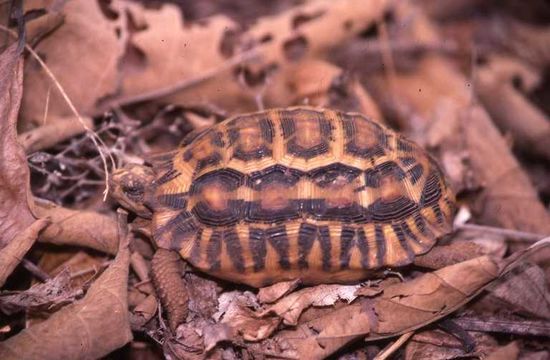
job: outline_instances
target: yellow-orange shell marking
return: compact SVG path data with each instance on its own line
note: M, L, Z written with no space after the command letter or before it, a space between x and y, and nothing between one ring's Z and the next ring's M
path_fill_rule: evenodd
M416 255L427 252L439 237L450 231L454 205L454 197L437 165L427 153L414 143L358 114L299 107L286 109L275 109L233 117L210 128L182 147L159 158L154 167L156 173L153 224L154 238L160 247L176 250L196 268L217 277L258 287L279 281L301 278L304 283L348 282L363 279L374 269L410 264Z

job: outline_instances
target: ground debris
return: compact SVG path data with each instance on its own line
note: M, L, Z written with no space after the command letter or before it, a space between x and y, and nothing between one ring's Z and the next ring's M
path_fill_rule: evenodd
M443 358L544 359L549 358L550 310L550 105L550 6L542 1L520 3L473 0L327 0L260 2L244 0L190 1L73 0L51 1L1 2L0 41L0 264L0 358L51 359L65 358L222 359L439 359ZM399 131L425 148L445 173L461 207L454 221L454 231L438 240L437 245L406 266L370 269L363 282L309 286L305 279L285 281L256 289L207 276L180 261L180 254L160 248L158 225L167 219L151 216L160 205L185 219L185 206L177 199L181 186L165 190L166 198L148 197L135 214L116 213L117 204L100 192L115 171L128 164L170 166L163 154L209 135L208 128L233 115L272 107L311 106L365 114L379 124ZM239 249L193 234L185 244L167 244L182 254L189 250L197 261L240 262ZM331 268L349 267L344 241L329 246ZM327 243L301 239L301 247L311 247L309 256L325 256ZM419 223L391 223L396 235ZM248 226L237 229L247 239L241 246L254 247ZM376 251L395 258L401 249L377 246ZM184 232L194 224L183 222L169 231ZM215 141L233 143L241 135L231 134ZM261 137L289 130L262 128ZM354 132L341 124L323 131ZM286 246L283 241L265 245L279 251ZM328 236L344 239L345 226ZM367 176L359 176L358 186L369 187ZM378 242L378 234L366 234L366 242ZM408 163L412 158L396 157L390 161ZM201 166L219 160L201 157ZM243 273L257 275L258 269L246 268ZM220 157L242 162L231 153ZM438 212L434 206L422 210Z

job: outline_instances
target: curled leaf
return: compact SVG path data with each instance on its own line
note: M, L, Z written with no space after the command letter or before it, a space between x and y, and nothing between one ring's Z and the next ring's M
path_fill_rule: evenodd
M90 211L76 210L68 209L42 200L36 202L36 211L39 216L44 217L49 217L52 222L40 236L39 241L61 245L69 245L82 246L98 250L107 253L112 254L116 253L118 241L117 234L116 221L111 217Z
M33 223L34 219L32 212L32 200L29 182L29 171L24 150L18 142L17 135L17 121L22 94L23 61L17 50L17 43L5 50L0 56L0 249L8 244L22 231Z
M40 231L49 224L49 219L38 219L27 228L23 230L5 247L0 252L0 287L3 286L7 278L19 263L24 256L34 243Z
M261 345L277 349L282 356L297 357L306 353L310 359L322 359L333 353L343 346L361 337L367 336L368 341L402 334L433 322L449 314L467 302L489 283L499 275L498 265L488 257L484 256L457 264L426 274L407 282L390 285L379 295L373 298L363 299L298 325L297 329L281 331L274 339Z
M349 303L357 297L356 292L362 287L359 285L318 285L320 286L311 287L295 292L285 297L259 314L263 316L270 313L274 313L282 318L285 324L290 325L296 325L299 317L305 309L311 306L328 306L333 305L340 299Z
M0 359L86 359L102 357L130 341L132 337L129 325L127 299L127 289L129 260L130 254L127 245L121 246L114 261L92 285L83 299L65 307L51 316L48 320L26 329L17 335L5 341L0 344Z

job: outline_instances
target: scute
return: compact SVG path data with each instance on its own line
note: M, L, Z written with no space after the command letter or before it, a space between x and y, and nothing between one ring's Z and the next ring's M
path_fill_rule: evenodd
M300 278L304 283L349 282L365 278L374 270L384 267L405 265L413 261L414 257L429 250L440 236L450 232L454 205L454 197L437 165L426 152L410 141L361 115L300 107L270 110L230 118L196 137L154 167L157 178L155 186L156 201L153 217L154 237L159 246L176 250L196 268L221 278L254 286L260 286L279 281Z

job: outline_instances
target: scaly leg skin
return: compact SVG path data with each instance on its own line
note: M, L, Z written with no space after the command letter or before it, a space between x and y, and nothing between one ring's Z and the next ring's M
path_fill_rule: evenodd
M180 255L173 251L162 249L158 249L153 258L151 264L151 273L154 286L161 303L167 314L169 326L173 333L176 331L178 325L182 323L186 320L188 312L188 300L189 302L188 292L185 286L182 277L183 264Z

